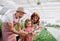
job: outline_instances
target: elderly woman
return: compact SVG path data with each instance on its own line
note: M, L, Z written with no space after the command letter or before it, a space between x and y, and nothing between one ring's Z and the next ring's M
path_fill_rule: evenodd
M32 27L33 26L36 28L34 29L38 28L39 28L39 29L35 31L35 36L38 35L39 35L40 31L40 18L38 14L39 13L34 12L31 16Z
M23 8L21 7L19 7L14 14L8 14L6 17L5 21L2 26L2 31L3 41L16 41L16 35L22 35L22 36L26 35L26 33L20 30L20 26L19 21L21 17L22 19L22 17L25 13ZM17 32L14 28L15 25L17 25L18 30Z

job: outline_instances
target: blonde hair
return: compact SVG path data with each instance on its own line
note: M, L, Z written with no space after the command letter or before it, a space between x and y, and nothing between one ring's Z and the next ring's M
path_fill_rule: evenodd
M32 20L28 19L26 19L24 25L25 29L27 27L27 23Z

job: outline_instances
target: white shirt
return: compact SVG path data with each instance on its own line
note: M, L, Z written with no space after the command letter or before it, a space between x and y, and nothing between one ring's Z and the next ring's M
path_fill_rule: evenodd
M5 18L5 22L13 23L14 20L16 23L19 22L19 19L16 19L14 16L15 12L13 12L8 14L7 14Z

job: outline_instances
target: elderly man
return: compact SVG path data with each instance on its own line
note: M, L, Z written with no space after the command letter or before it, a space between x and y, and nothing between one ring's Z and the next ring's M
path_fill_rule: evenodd
M23 35L23 36L27 34L20 29L20 26L19 21L21 17L22 19L22 17L25 13L23 8L22 7L18 7L20 8L17 8L16 12L13 14L8 14L6 17L5 21L2 26L2 32L3 40L6 41L16 41L16 35L18 34L19 35ZM14 28L15 25L17 25L18 30L17 32Z

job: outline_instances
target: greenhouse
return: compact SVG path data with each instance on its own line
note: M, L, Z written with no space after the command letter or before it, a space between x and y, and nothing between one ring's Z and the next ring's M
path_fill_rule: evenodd
M0 41L60 41L60 14L59 13L60 13L60 0L0 0ZM28 36L28 37L26 37L27 39L26 40L24 35L27 34L26 36ZM28 28L28 25L29 27L33 27L33 29L31 28L31 30L30 30L30 28ZM24 32L24 31L27 30L27 28L29 29L27 32ZM19 32L21 30L21 33L23 33L24 32L25 34L20 34L20 32ZM36 14L33 19L33 16L31 15ZM29 36L31 33L32 37L31 36ZM29 24L31 20L31 24ZM25 29L25 26L27 27L26 29ZM36 23L35 20L37 20ZM16 40L14 40L16 38ZM14 35L15 35L15 38ZM12 15L14 15L12 16ZM35 16L37 16L35 17ZM37 18L37 17L39 17ZM34 19L34 18L36 18ZM26 22L28 22L26 23ZM38 31L38 30L40 30ZM31 31L29 32L29 31ZM28 32L28 34L27 33ZM20 36L20 35L22 35ZM31 37L29 38L29 37ZM32 39L32 38L34 38ZM38 18L39 18L39 19ZM38 19L38 20L37 19ZM6 23L6 24L5 24ZM30 25L31 25L31 26ZM37 25L37 26L36 25ZM39 27L39 28L38 28ZM24 29L25 29L25 30ZM36 31L36 32L35 32ZM38 34L39 33L39 34ZM15 34L16 34L16 35ZM36 35L35 34L36 34ZM38 34L38 35L37 35ZM35 35L35 36L34 35ZM24 39L25 39L25 40Z

